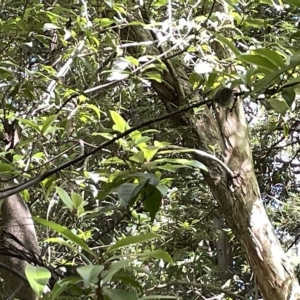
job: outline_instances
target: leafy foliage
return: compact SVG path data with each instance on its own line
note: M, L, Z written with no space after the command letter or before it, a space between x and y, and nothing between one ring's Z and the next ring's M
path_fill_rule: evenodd
M177 299L197 299L197 293L209 298L222 293L228 297L238 296L252 297L254 284L250 269L237 242L232 240L231 248L234 259L234 275L227 281L219 278L222 271L216 262L216 241L225 233L215 229L216 205L204 184L200 171L206 172L208 168L192 157L193 140L190 129L183 124L175 127L171 120L152 124L142 131L137 130L116 140L100 151L65 168L65 164L83 155L145 120L151 119L166 113L153 90L154 82L168 84L166 73L171 62L175 69L183 66L189 75L189 82L194 90L199 89L204 98L208 98L218 86L228 84L241 87L252 139L255 168L265 204L280 239L286 249L292 248L298 236L299 220L298 204L299 200L299 64L299 0L281 1L226 1L226 13L213 1L195 3L184 1L147 1L142 4L124 0L118 2L110 1L93 1L76 3L71 1L28 1L24 3L4 1L1 9L0 82L2 131L1 175L11 175L24 182L52 170L58 170L34 186L23 190L21 195L29 205L38 225L37 233L41 242L49 247L43 254L43 266L27 266L26 275L34 291L45 299ZM124 39L122 32L131 26L148 29L153 33L136 41L129 33ZM20 139L14 149L9 147L10 141L4 132L15 119ZM231 57L222 61L211 43L218 43L223 51L230 51ZM192 147L188 150L180 148L187 139ZM178 279L190 283L197 282L203 286L188 285ZM227 34L228 28L235 31L234 37ZM231 239L233 234L227 229L226 233ZM179 105L172 103L170 110ZM44 293L46 283L50 289Z

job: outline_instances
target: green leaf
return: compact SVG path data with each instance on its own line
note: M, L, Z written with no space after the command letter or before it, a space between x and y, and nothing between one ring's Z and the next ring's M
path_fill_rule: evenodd
M78 273L83 279L85 287L92 283L96 283L98 279L99 274L103 271L104 267L103 265L85 265L87 266L82 266L77 268L76 270Z
M107 288L103 290L103 294L111 300L137 300L139 299L135 291L128 291L120 289L115 289Z
M39 298L43 293L46 285L51 277L51 272L47 269L43 267L35 266L28 264L27 264L25 268L25 274L31 287L37 296L38 294Z
M61 280L56 281L54 286L51 292L51 300L59 299L58 296L64 292L69 286L73 286L77 285L82 282L82 279L79 277L68 277ZM46 299L48 299L47 297Z
M100 21L100 25L103 27L107 27L110 26L110 25L115 23L115 20L114 20L107 18L106 18L97 19Z
M150 214L150 216L152 223L155 218L156 213L158 212L161 205L161 202L162 196L159 190L155 187L149 184L146 189L147 191L146 197L142 204L144 205L146 212L147 210Z
M88 104L87 107L94 111L99 119L100 119L101 115L100 114L101 111L100 110L96 105L92 104Z
M111 118L112 118L115 124L113 128L113 129L118 131L122 133L129 127L125 120L123 119L121 115L114 111L110 111Z
M129 161L130 160L134 162L138 162L136 163L142 164L144 161L144 155L143 151L140 151L134 154L134 155L129 157Z
M32 121L25 119L19 118L18 120L22 123L26 125L27 125L35 130L39 133L40 133L40 129L39 125L36 124Z
M50 116L44 121L41 131L44 134L46 134L48 129L56 119L58 115L57 113L56 115L52 115Z
M144 186L142 185L131 183L125 183L118 187L118 196L120 200L123 204L127 206L131 206L136 200L141 190Z
M134 244L138 244L143 243L150 240L158 238L159 236L155 234L151 233L149 234L144 234L136 236L128 236L130 237L123 238L115 243L115 244L108 249L108 252L111 252L122 247Z
M269 100L269 103L274 110L279 113L284 114L285 114L288 108L288 106L286 102L284 100L276 98L273 98Z
M149 173L136 172L132 174L128 174L128 178L141 178L145 180L143 181L148 181L151 185L156 186L159 182L157 178L156 178L154 174L150 173Z
M241 55L237 58L243 61L252 65L256 65L260 67L266 68L270 70L278 70L278 66L273 63L272 61L265 57L261 55L251 54L245 54Z
M269 60L275 65L279 67L284 67L285 65L285 63L281 55L277 52L267 48L257 48L259 49L255 49L253 52L264 57Z
M202 78L203 77L198 74L194 72L192 72L189 77L189 82L191 85L193 90L194 90L199 87L199 85L202 79Z
M143 144L142 146L146 146L146 141L147 143L150 139L151 141L151 138L147 136L141 136L139 137L134 139L134 142L136 146L137 144L140 148L141 145L139 144Z
M121 261L117 261L112 263L107 271L103 272L104 276L103 275L102 282L103 284L110 280L111 280L112 276L116 273L121 269L122 269L126 266L132 261L129 260L123 260Z
M291 107L291 106L293 103L295 99L296 94L295 93L294 89L292 88L286 88L282 90L282 97L286 100L287 104Z
M46 220L38 217L33 217L35 221L36 221L39 223L52 229L58 233L59 233L68 239L88 252L92 255L94 256L94 254L90 249L86 243L80 238L74 234L68 229L65 227L51 221Z
M297 0L283 0L283 2L297 7L300 7L300 2Z
M151 72L149 71L145 73L145 74L147 78L147 79L156 81L160 83L162 82L161 74L157 72Z
M145 158L147 162L150 162L152 158L156 155L160 148L152 146L147 146L145 147L141 147L141 151L142 150L144 154L144 158Z
M256 93L266 89L268 86L272 81L283 73L289 70L290 69L295 67L300 64L300 54L295 54L291 59L289 65L284 67L277 71L273 72L254 84L254 88L251 93L252 94L256 94Z
M222 35L221 35L217 33L215 33L215 35L219 41L220 41L224 44L228 46L233 53L234 53L236 57L240 56L241 54L240 52L230 40Z
M14 167L12 165L5 163L0 163L0 173L5 173L10 172L14 170Z
M143 288L140 284L134 277L124 274L115 274L112 276L112 280L116 282L120 282L125 285L129 285L135 288L139 289L139 290L142 294L143 290Z
M59 187L56 187L56 190L61 199L66 206L71 210L73 210L74 206L73 207L73 202L71 198L66 191Z
M161 259L171 264L173 264L174 263L172 258L166 251L159 249L152 251L148 251L141 253L135 254L139 257L147 256L148 257L152 257L156 258Z
M155 7L161 7L166 5L167 4L167 0L157 0L152 4L154 8Z
M81 195L72 192L71 195L72 202L72 206L77 209L81 207L84 201Z

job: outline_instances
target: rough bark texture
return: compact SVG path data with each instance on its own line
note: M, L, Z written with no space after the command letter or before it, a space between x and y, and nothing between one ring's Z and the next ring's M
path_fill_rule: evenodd
M233 262L232 253L228 236L224 230L226 227L224 223L224 220L220 217L215 217L214 220L214 225L216 229L220 232L220 236L216 242L217 256L217 260L218 266L221 271L220 278L222 280L227 280L231 278L232 276L232 271L230 270L233 266Z
M3 203L1 209L1 214L0 225L2 229L16 237L26 247L25 249L10 239L8 240L2 236L1 240L11 244L11 243L19 249L26 252L31 251L37 254L40 254L40 250L38 245L34 226L30 211L19 194L8 197ZM20 299L33 300L37 299L37 297L33 292L28 283L26 283L17 276L11 272L9 270L13 269L24 276L24 269L27 263L25 260L23 260L9 256L4 255L0 255L0 262L8 266L8 270L4 269L0 266L1 277L5 280L0 285L0 294L8 296L12 295L16 291L20 288L19 292L14 296ZM3 188L8 188L12 185L5 183Z
M265 299L300 299L299 285L292 268L277 238L263 206L260 193L253 166L252 155L249 143L248 130L241 98L239 98L231 114L221 108L219 113L220 125L218 125L210 110L206 108L201 115L179 117L174 120L175 124L189 125L192 131L196 134L197 138L193 143L200 150L210 152L209 145L218 145L225 156L225 161L234 173L241 175L231 182L229 177L219 165L202 157L197 158L209 167L209 173L202 174L210 188L212 193L219 203L220 213L224 215L227 223L232 229L245 251L250 264L255 274L258 285ZM163 74L163 83L153 81L152 86L168 111L188 103L188 97L183 97L193 94L193 101L201 100L198 94L193 93L184 70L179 66L173 67L170 61L165 61L169 70ZM139 42L153 40L153 37L150 32L136 26L121 31L121 36L126 42L131 41ZM158 55L160 50L149 46L147 54ZM133 55L135 49L129 49ZM192 145L186 140L187 146ZM225 144L222 139L224 135ZM223 133L220 133L220 127Z
M0 236L0 263L1 261L0 272L1 276L4 280L0 285L0 293L3 297L11 299L15 298L27 300L35 300L37 297L27 282L24 273L27 261L35 263L39 258L40 250L38 244L32 217L27 205L19 194L15 194L5 199L1 205L0 222L1 233ZM6 142L6 151L13 150L19 141L17 125L16 121L11 122L5 118L2 122L4 129L4 139ZM3 189L9 189L14 185L12 181L8 181L7 178L1 178L3 181ZM12 162L12 155L7 151L6 159ZM21 277L16 275L20 273Z

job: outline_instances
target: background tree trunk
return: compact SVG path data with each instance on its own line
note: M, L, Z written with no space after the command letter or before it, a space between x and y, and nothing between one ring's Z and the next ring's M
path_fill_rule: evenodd
M11 244L18 248L22 252L28 252L32 257L31 251L39 256L40 250L38 245L34 226L31 214L27 206L19 194L8 197L3 203L1 209L1 216L0 225L2 229L16 237L25 247L25 248L3 235L2 232L1 242L6 244L11 250ZM24 270L27 263L25 260L10 256L11 255L3 255L1 252L0 258L0 262L8 266L8 270L0 267L1 276L3 277L4 281L0 286L0 294L9 296L11 295L20 288L19 292L14 296L20 299L29 300L37 299L37 297L32 290L28 283L27 284L9 270L13 269L19 273L19 274L24 275ZM12 186L8 183L4 183L4 188L9 188ZM8 250L2 247L4 253Z

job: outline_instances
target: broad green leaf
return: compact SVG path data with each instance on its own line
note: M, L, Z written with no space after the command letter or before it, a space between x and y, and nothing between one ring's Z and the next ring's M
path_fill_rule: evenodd
M118 187L122 185L122 184L131 180L130 178L125 178L122 176L115 178L112 182L108 182L103 184L101 190L100 189L97 198L101 200L106 198L107 195L113 192L117 191Z
M202 79L202 76L201 76L195 72L192 72L189 77L189 82L191 85L193 90L194 90L199 87L199 85Z
M174 263L172 258L166 251L159 249L151 251L146 251L141 253L135 254L139 257L147 256L148 257L152 257L156 258L161 259L171 264L173 264Z
M124 285L128 285L138 289L141 293L143 292L143 288L137 280L132 276L131 276L124 274L115 274L112 276L112 280L116 282L120 282Z
M155 176L154 174L150 173L148 173L136 172L132 174L128 174L128 178L140 178L144 179L144 180L149 182L151 185L156 186L159 182Z
M134 244L138 244L154 239L158 238L159 236L155 234L151 233L149 234L144 234L136 236L131 236L124 238L123 238L115 243L115 244L108 249L108 252L111 252L122 247Z
M100 113L101 111L100 110L96 105L92 104L88 104L87 107L94 111L99 119L100 119L101 115Z
M295 93L294 89L292 88L286 88L282 90L282 96L290 107L291 107L295 99L296 94Z
M126 122L121 115L114 111L110 111L111 118L112 118L115 124L113 128L113 129L118 131L122 133L129 127Z
M113 135L109 133L93 133L92 136L97 136L98 135L103 137L109 140L111 140L113 137Z
M43 267L38 266L34 266L30 264L27 264L25 268L25 274L31 287L37 296L38 294L39 298L43 293L46 285L51 277L51 272L47 269Z
M82 282L82 280L79 276L77 277L68 277L61 280L56 281L53 288L51 292L51 298L49 299L54 300L59 299L58 296L66 290L69 286L73 286L78 284Z
M139 299L136 292L134 291L127 291L122 289L118 289L114 288L115 289L107 288L103 290L103 294L111 300L139 300Z
M71 198L67 192L61 188L60 187L56 187L56 190L59 196L65 205L71 210L73 210L74 206L73 208L73 202Z
M269 103L274 110L279 113L284 114L285 114L288 108L288 106L286 102L283 99L273 98L269 100Z
M260 67L266 68L270 70L278 70L278 66L273 63L272 61L265 57L261 55L253 54L244 54L237 57L241 60L252 65L256 65Z
M41 131L43 134L46 134L48 129L56 119L58 115L56 114L57 115L52 115L50 116L44 121Z
M115 23L115 20L114 20L107 18L103 18L101 19L100 20L100 24L102 27L106 27L110 26L110 25Z
M134 154L134 155L129 157L129 160L142 164L144 161L144 152L142 151L140 151Z
M81 195L80 195L76 193L72 192L71 195L71 196L73 207L77 209L82 206L82 205L84 201Z
M22 123L26 125L27 125L35 130L39 133L40 133L40 129L39 125L38 125L32 121L25 119L19 118L18 120Z
M254 88L252 92L250 93L254 94L261 91L266 89L271 82L280 75L285 72L292 68L293 68L300 64L300 56L299 54L295 54L291 59L290 63L289 65L282 68L281 69L270 74L269 74L262 79L256 83L254 84Z
M120 260L122 261L117 261L112 263L107 271L102 272L103 276L104 275L102 279L102 284L103 284L110 280L114 274L116 274L119 270L124 268L126 266L132 261L130 260Z
M85 287L92 283L96 283L98 279L98 275L103 271L104 267L103 265L87 265L85 266L81 266L77 268L76 269L76 270L78 273L83 279Z
M160 7L164 6L168 3L167 0L157 0L153 2L152 6L155 7Z
M275 65L279 67L284 67L285 65L285 63L281 55L277 52L267 48L257 48L259 49L255 49L253 52L264 57L269 60Z
M152 158L156 155L159 150L159 148L158 147L150 146L146 146L148 147L144 147L140 150L142 150L144 154L144 156L147 162L151 161Z
M145 73L145 75L147 78L147 79L156 81L160 83L162 82L161 74L157 72L151 72L149 71Z
M65 237L88 252L92 255L94 256L94 254L90 249L86 243L80 238L71 232L70 230L63 226L58 224L51 221L46 220L38 217L33 217L35 221L36 221L41 224L49 227L58 233L62 234Z
M133 65L137 67L139 66L139 61L135 58L132 56L126 56L124 59L128 61L131 65Z
M241 54L240 52L230 40L230 39L227 38L220 34L216 33L215 34L215 35L219 41L220 41L230 48L230 50L234 53L236 57L240 56Z
M146 147L146 144L145 143L149 141L150 139L151 141L151 138L147 136L141 136L141 137L134 139L134 141L135 145L139 145L140 147L140 144L144 144Z
M283 0L283 2L297 7L300 7L300 2L297 0Z
M143 187L143 185L136 184L132 183L125 183L118 187L118 196L120 200L124 205L129 206L130 206L134 203L137 198Z
M0 173L5 173L10 172L14 170L14 167L12 165L5 163L0 163Z
M150 216L152 223L155 218L156 213L158 212L161 205L162 196L159 190L155 187L149 184L146 189L147 190L146 197L143 202L146 212L147 210L150 214Z

